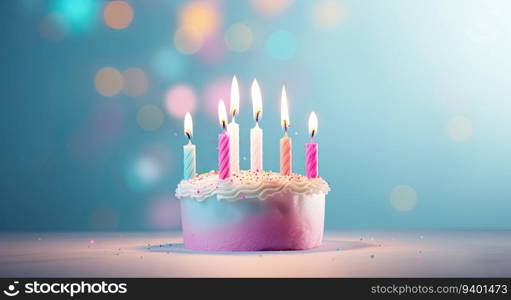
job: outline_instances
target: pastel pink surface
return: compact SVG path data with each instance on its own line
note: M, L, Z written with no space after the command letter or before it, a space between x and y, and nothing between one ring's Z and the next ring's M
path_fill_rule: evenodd
M243 277L307 277L388 277L392 278L427 277L511 277L511 230L409 230L369 230L358 229L351 231L325 231L323 246L305 251L252 252L198 252L182 248L182 233L164 231L150 232L0 232L0 278L66 277L124 277L164 278L175 277Z
M193 250L210 251L251 251L274 250L300 250L319 247L323 238L325 197L323 194L307 195L301 195L285 192L274 195L264 200L254 199L243 199L238 201L230 202L209 198L203 203L198 202L194 199L183 199L181 207L182 211L182 224L185 248ZM216 223L214 214L219 213L218 217L219 221L226 212L232 219L225 222L220 221ZM211 222L207 221L208 217L211 217Z

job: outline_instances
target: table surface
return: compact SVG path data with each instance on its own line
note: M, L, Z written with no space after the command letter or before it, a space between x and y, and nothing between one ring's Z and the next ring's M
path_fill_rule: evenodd
M336 231L326 232L323 246L316 249L301 251L228 252L197 252L184 249L180 233L163 232L139 233L100 233L96 232L40 233L0 233L0 277L511 277L511 231L429 231L425 230L407 231L358 230L354 231Z

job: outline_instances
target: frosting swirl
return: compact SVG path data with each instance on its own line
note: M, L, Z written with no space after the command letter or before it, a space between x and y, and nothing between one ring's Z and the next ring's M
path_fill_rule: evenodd
M216 195L217 199L221 200L234 201L247 198L256 198L264 200L274 194L285 191L302 194L315 194L320 193L327 194L330 190L328 183L321 178L315 178L311 179L299 174L293 174L286 176L273 172L263 172L241 171L224 180L219 179L217 171L197 175L194 179L182 180L178 185L176 191L176 198L183 198L190 197L200 201Z

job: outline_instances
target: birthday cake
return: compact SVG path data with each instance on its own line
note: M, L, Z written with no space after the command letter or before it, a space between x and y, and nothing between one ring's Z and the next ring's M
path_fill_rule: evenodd
M183 147L184 158L183 179L178 185L175 196L181 200L181 217L185 248L193 250L213 251L303 250L320 246L323 237L325 202L325 196L330 190L329 186L318 174L318 146L314 139L317 129L317 116L313 111L309 118L309 132L311 139L305 146L306 177L292 172L292 142L287 133L289 126L289 116L286 91L283 86L281 97L281 123L285 134L280 140L280 173L263 171L263 130L258 126L262 115L262 102L260 88L255 78L251 87L255 125L250 131L250 171L240 171L239 160L239 125L234 121L239 109L239 90L236 77L233 77L231 89L231 122L227 125L227 115L224 101L220 99L218 105L218 119L222 129L218 137L218 170L196 175L195 146L192 142L193 126L191 115L187 113L184 120L184 132L188 139L188 144Z
M282 175L278 173L261 171L241 171L221 180L217 171L211 171L180 182L176 191L176 197L181 199L181 213L184 244L187 249L207 251L251 251L274 250L302 250L320 246L322 241L324 225L325 197L330 189L328 183L321 178L309 178L298 174Z

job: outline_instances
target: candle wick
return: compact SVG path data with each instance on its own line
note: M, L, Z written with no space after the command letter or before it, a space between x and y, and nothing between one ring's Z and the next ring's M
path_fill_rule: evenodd
M192 137L190 133L188 132L186 132L186 136L188 137L189 143L191 143Z
M225 132L226 129L226 122L224 121L222 121L222 127Z
M260 122L259 121L259 117L260 111L257 111L256 116L255 120L256 118L256 123Z
M313 139L315 134L315 130L312 130L311 135L311 142Z

